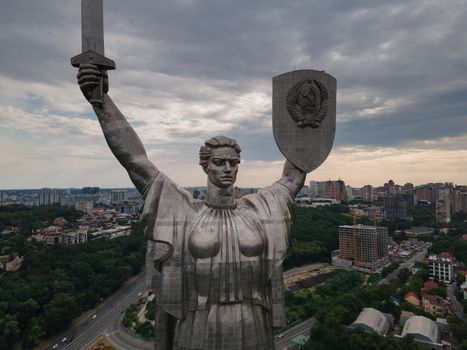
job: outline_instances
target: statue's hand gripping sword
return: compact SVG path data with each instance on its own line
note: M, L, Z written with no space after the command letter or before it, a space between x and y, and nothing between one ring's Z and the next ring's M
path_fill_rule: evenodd
M101 70L111 70L115 69L115 62L105 56L104 51L103 13L103 0L82 0L81 5L82 39L82 53L71 58L71 65L78 68L82 64L94 64ZM101 79L98 87L93 91L89 101L93 106L98 107L102 105L103 91L103 83Z

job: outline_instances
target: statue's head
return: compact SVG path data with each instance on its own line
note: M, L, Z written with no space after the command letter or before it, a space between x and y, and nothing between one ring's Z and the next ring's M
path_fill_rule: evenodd
M200 164L207 175L210 182L219 187L229 187L235 183L238 170L238 165L240 162L240 154L241 150L236 140L223 136L217 136L205 141L205 145L201 147L199 152Z

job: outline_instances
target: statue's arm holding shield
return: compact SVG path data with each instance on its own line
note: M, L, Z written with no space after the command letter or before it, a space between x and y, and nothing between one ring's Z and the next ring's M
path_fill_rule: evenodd
M294 198L302 188L304 184L307 173L297 167L288 160L286 161L283 168L282 177L282 181L285 181L287 185L291 192L292 197Z
M104 134L106 141L114 155L127 171L132 181L140 194L159 171L155 166L148 158L144 146L134 130L116 106L108 94L108 78L105 70L99 70L98 67L92 64L81 64L78 75L78 82L82 92L88 101L91 100L94 91L102 86L102 104L93 104L93 107Z

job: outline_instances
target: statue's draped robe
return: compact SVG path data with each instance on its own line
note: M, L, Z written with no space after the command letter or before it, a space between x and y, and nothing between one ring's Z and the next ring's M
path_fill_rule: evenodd
M157 350L180 349L244 349L267 350L274 349L272 327L283 327L286 321L283 302L284 293L283 288L282 263L286 255L292 217L292 189L289 178L284 178L254 194L245 195L230 208L217 208L208 206L204 201L196 200L186 191L178 187L160 171L144 191L143 221L148 239L147 269L151 283L156 295L155 346Z

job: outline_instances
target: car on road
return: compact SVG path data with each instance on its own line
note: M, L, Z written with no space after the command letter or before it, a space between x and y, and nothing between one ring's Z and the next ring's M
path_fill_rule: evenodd
M280 338L284 337L284 334L279 334L278 337Z
M59 344L58 343L56 344L51 348L54 349L58 348Z
M96 319L97 315L98 314L94 314L91 318L92 320Z
M68 339L66 338L68 337L64 337L61 339L61 343L66 343Z

